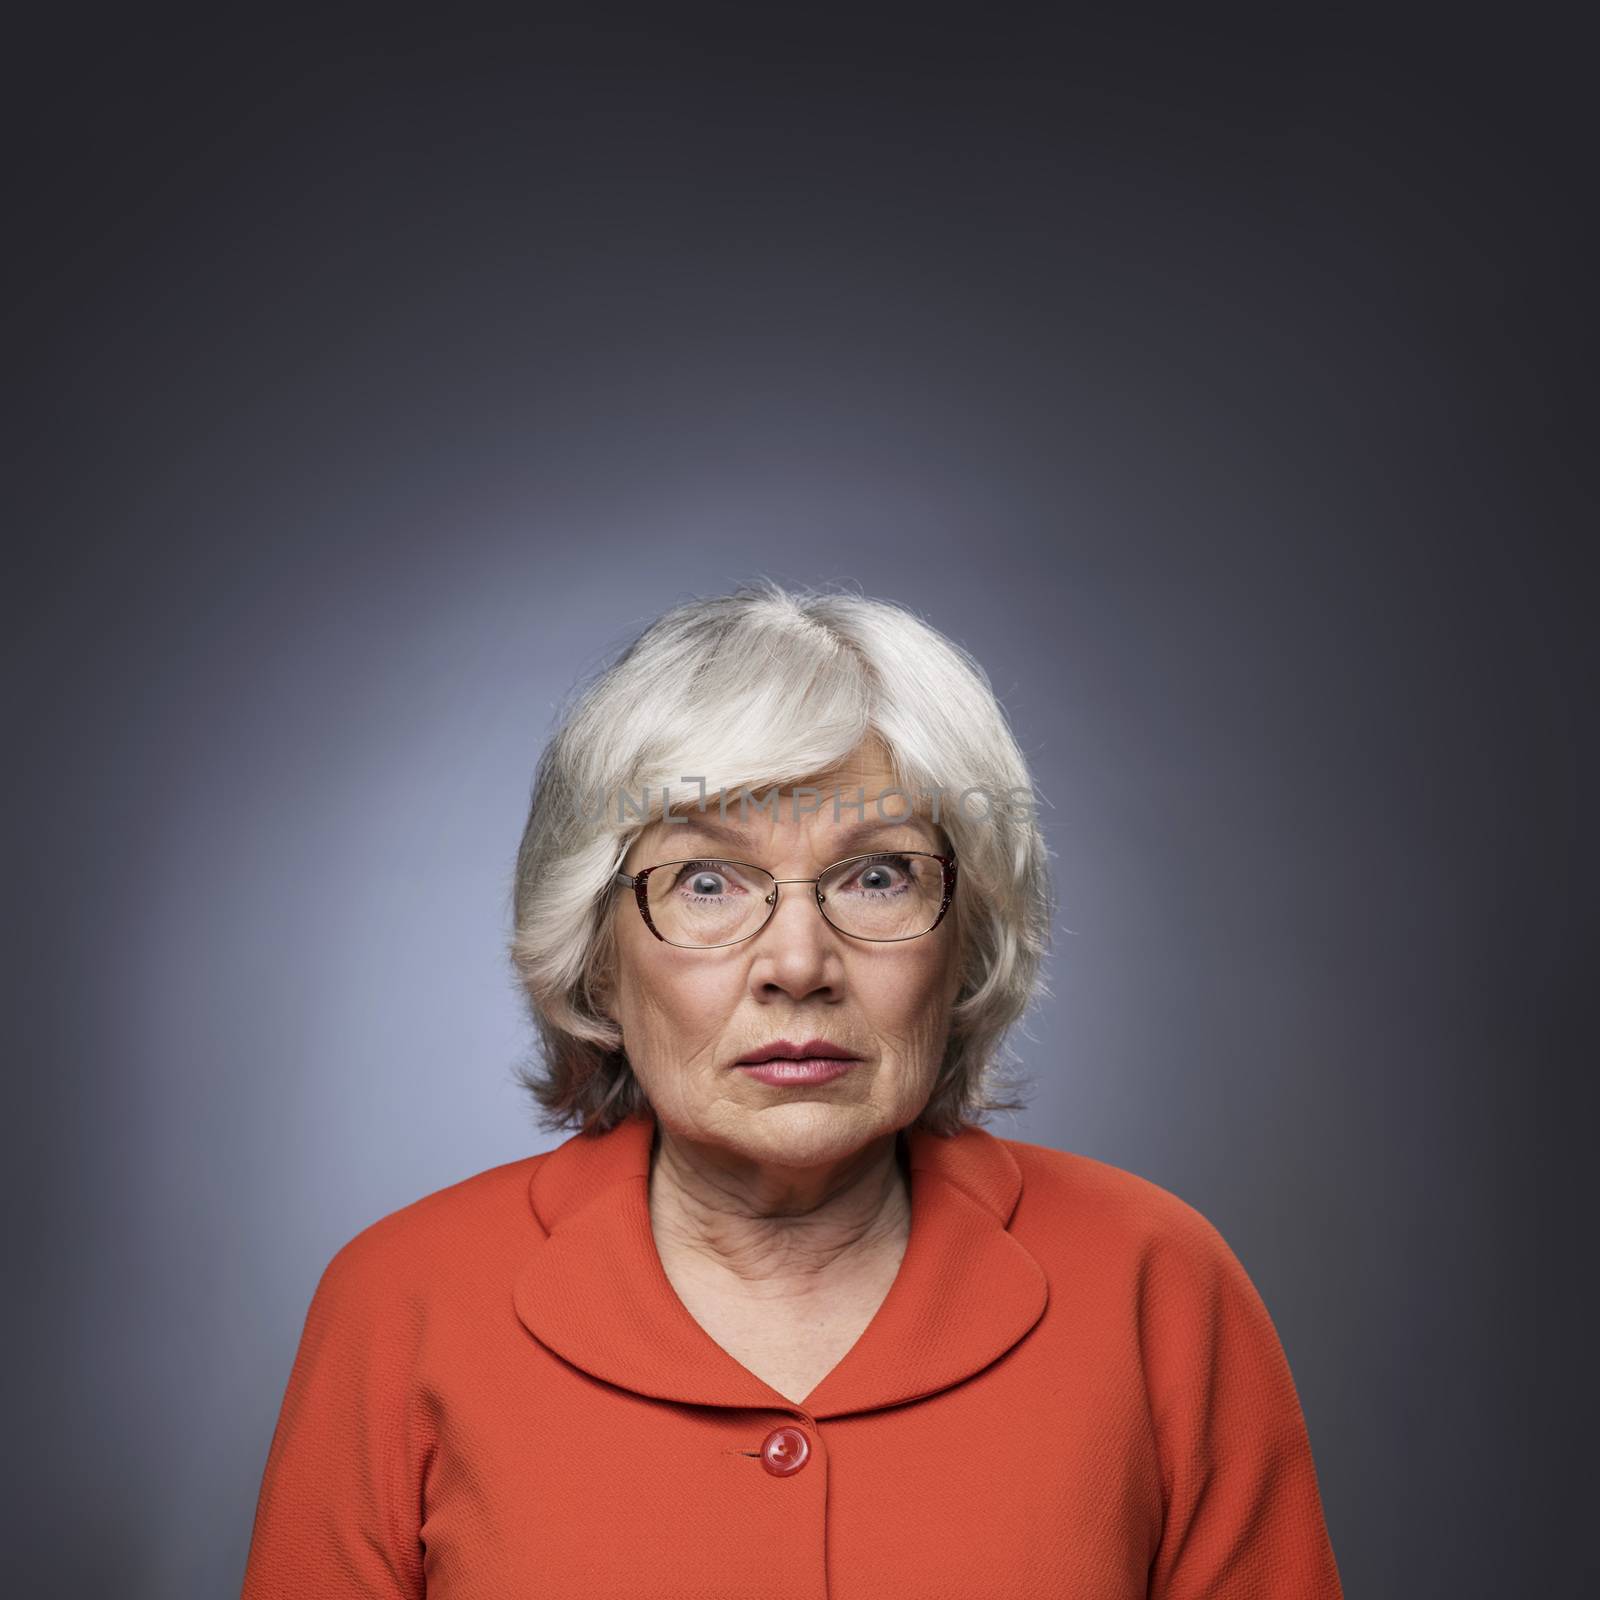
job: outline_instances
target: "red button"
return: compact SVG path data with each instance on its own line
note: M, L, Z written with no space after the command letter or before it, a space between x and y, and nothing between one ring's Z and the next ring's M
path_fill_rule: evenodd
M797 1472L807 1461L810 1451L809 1439L802 1430L792 1427L780 1427L772 1432L763 1443L761 1451L762 1464L768 1472L778 1476L786 1476Z

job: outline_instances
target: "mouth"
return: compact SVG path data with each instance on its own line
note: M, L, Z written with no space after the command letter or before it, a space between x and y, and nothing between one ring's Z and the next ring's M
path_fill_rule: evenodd
M827 1039L815 1038L800 1043L778 1040L747 1053L734 1063L735 1067L758 1080L772 1085L811 1084L826 1082L842 1075L861 1062L860 1055Z
M738 1070L764 1083L775 1086L823 1084L841 1076L859 1063L855 1059L827 1058L783 1059L779 1058L757 1063L738 1064Z
M817 1037L797 1043L784 1039L772 1041L737 1058L735 1065L747 1066L776 1061L855 1061L860 1059L859 1054L828 1039Z

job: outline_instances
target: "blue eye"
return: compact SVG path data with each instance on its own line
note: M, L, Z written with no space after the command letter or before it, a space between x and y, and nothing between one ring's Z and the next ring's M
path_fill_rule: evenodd
M856 865L849 887L878 896L899 894L909 886L910 870L910 858L904 855L880 854Z
M712 858L679 863L669 888L689 898L701 901L728 898L749 892L753 887L733 863Z

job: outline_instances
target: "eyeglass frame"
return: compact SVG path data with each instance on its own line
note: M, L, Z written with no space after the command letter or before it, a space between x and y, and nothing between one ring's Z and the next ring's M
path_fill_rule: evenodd
M940 853L931 851L891 849L865 852L834 862L815 877L786 880L778 880L762 865L730 858L703 856L657 863L631 875L618 869L613 876L613 885L620 883L633 887L635 902L646 925L658 940L674 948L702 950L728 948L756 937L770 924L781 899L781 885L793 883L810 883L817 886L815 897L818 910L829 927L845 937L873 943L906 942L932 934L940 925L954 899L957 879L957 859L954 852ZM773 888L766 917L756 929L738 939L715 945L683 945L666 939L653 922L648 908L648 881L650 874L662 868L713 860L724 861L728 865L752 868L772 878ZM942 897L936 918L929 927L916 934L887 939L851 933L832 922L826 911L820 885L821 879L838 867L887 855L927 856L940 862L942 870Z

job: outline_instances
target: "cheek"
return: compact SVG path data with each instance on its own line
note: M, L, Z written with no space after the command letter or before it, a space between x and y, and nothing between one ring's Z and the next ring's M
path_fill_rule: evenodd
M739 974L733 966L699 959L682 960L659 943L655 950L630 949L624 953L620 965L620 1011L630 1053L637 1067L649 1068L649 1057L657 1046L681 1061L702 1038L718 1039L741 994Z
M948 1004L957 980L952 961L942 959L932 961L909 952L906 956L870 966L858 975L855 993L865 1009L896 1033L930 1033L944 1026Z

